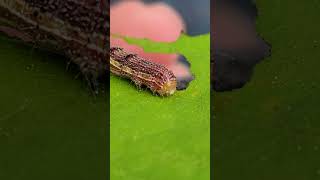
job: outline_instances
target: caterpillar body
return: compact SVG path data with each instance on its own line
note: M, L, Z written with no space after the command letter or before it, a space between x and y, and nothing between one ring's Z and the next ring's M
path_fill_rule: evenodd
M173 94L176 90L177 82L175 77L172 71L163 66L159 64L154 63L142 58L135 54L128 53L119 47L111 47L109 52L110 58L110 71L114 74L126 78L131 79L138 87L145 86L153 92L158 94L162 96L168 96Z

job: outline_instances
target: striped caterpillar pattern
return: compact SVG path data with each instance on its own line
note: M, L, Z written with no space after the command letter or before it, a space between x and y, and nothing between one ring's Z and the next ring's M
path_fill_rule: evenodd
M107 0L18 0L0 0L0 30L11 36L18 38L25 42L33 44L40 48L47 49L66 56L74 63L78 65L84 76L90 81L94 81L99 77L106 74L108 69L108 58L109 26L109 5Z
M150 89L153 93L157 93L161 96L168 96L173 94L176 90L177 83L176 78L172 72L165 67L159 64L154 63L142 58L137 55L126 52L121 48L117 47L111 47L109 55L110 55L110 72L121 77L127 78L132 80L138 87L145 86Z

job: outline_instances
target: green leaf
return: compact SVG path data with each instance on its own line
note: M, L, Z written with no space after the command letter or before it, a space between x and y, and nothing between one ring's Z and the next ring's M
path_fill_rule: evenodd
M92 179L106 179L108 175L106 170L107 166L107 149L106 142L108 131L106 112L109 105L106 100L107 96L102 93L95 98L91 95L86 83L79 78L75 79L76 74L80 72L75 67L66 72L67 58L35 49L22 43L0 36L0 80L1 84L0 95L0 179L7 179L16 180L23 179L46 180L69 179L85 180Z
M307 179L319 179L320 170L318 162L320 162L319 149L320 135L319 106L320 78L319 74L320 58L320 24L313 21L320 18L319 10L320 6L319 1L280 0L257 0L259 15L257 21L257 28L260 35L272 45L272 55L256 66L251 80L245 87L231 92L217 93L213 96L215 108L214 137L213 143L215 171L214 179L239 179L243 180L254 179L288 179L292 180Z
M179 53L183 54L189 60L195 79L185 91L178 91L173 96L167 97L161 97L152 95L149 90L140 90L131 82L115 76L111 75L110 80L111 86L110 90L111 136L111 179L116 180L124 179L137 180L176 180L180 179L187 180L202 180L209 179L210 171L210 72L210 34L196 37L190 37L183 35L176 42L169 44L152 42L147 40L125 38L130 43L137 44L143 47L147 52Z

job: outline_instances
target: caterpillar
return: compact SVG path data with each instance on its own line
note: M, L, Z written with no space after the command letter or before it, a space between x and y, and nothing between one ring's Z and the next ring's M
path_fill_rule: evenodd
M158 94L162 96L167 96L171 95L176 91L177 83L176 78L173 73L173 72L169 70L165 67L159 64L154 63L140 57L138 55L129 53L123 50L123 48L117 47L110 47L110 71L114 74L126 78L131 79L138 87L145 86L149 88L153 92Z
M12 36L28 43L32 43L37 46L48 49L66 56L74 63L78 65L88 81L93 82L95 87L96 79L100 76L105 75L109 69L109 63L111 73L129 78L139 86L145 85L154 92L162 96L172 95L175 92L177 84L176 79L172 72L163 66L150 62L135 55L127 53L121 48L110 48L108 53L107 41L109 43L109 6L108 1L104 0L100 1L94 0L0 0L0 30L10 36ZM106 61L109 57L110 62Z
M0 0L0 30L6 34L32 44L37 47L50 50L68 57L70 61L78 65L82 73L88 81L95 82L98 77L107 74L108 68L108 62L107 60L109 56L107 42L109 42L109 5L107 0L20 0Z

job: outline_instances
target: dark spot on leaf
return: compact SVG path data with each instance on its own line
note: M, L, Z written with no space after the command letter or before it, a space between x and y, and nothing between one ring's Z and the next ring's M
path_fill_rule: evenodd
M213 7L211 13L213 13L213 24L212 22L213 34L213 49L211 53L212 79L212 86L217 91L225 91L243 87L250 79L253 73L255 65L271 54L271 50L270 45L257 34L255 26L255 21L258 13L255 4L250 0L216 0L212 3Z

